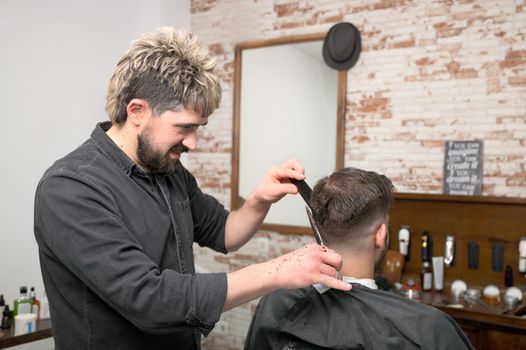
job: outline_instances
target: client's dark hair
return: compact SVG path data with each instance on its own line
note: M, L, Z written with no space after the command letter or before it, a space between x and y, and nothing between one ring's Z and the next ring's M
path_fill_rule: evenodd
M310 198L310 203L313 210L314 219L319 227L325 244L332 245L349 243L354 240L360 239L370 234L370 226L385 219L392 203L394 187L388 177L373 172L349 167L338 171L327 177L321 179L314 188Z

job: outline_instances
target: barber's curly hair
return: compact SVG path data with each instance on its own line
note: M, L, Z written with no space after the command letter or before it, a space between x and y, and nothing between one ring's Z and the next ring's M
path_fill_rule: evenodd
M391 181L385 176L374 172L348 167L335 172L329 176L318 181L311 194L310 198L314 219L319 227L325 244L332 245L349 243L366 237L371 234L371 226L379 223L386 219L390 208L393 202L393 193L395 189Z
M171 110L175 111L183 107L192 110L204 117L208 117L219 105L221 98L221 89L218 78L214 71L215 62L200 45L197 37L184 31L178 31L170 27L162 27L155 32L145 33L133 42L131 46L119 61L109 82L106 106L110 119L114 124L123 124L127 118L127 105L134 98L144 99L149 103L154 115L159 115L166 111Z

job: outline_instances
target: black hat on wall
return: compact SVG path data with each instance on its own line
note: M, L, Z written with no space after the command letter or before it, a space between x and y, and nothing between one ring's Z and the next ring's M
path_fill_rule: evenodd
M343 22L335 24L331 27L324 40L323 47L323 57L327 65L332 68L339 70L347 70L355 65L359 57L361 50L361 40L359 31L354 25L348 22Z

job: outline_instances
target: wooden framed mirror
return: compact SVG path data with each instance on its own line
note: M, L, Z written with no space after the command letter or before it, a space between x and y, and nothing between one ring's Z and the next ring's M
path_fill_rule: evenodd
M298 159L305 166L306 181L312 187L321 178L343 167L346 88L347 71L337 71L328 67L323 60L322 47L326 33L312 34L249 42L238 44L235 50L233 136L231 196L232 210L239 208L270 167L292 158ZM282 233L311 234L311 229L304 209L305 204L299 196L287 196L272 206L261 228Z

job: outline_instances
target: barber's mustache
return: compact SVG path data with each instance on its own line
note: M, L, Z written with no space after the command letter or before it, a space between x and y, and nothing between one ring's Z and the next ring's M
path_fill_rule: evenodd
M180 154L185 153L190 151L188 147L187 147L181 143L180 143L170 148L169 152L175 152Z

